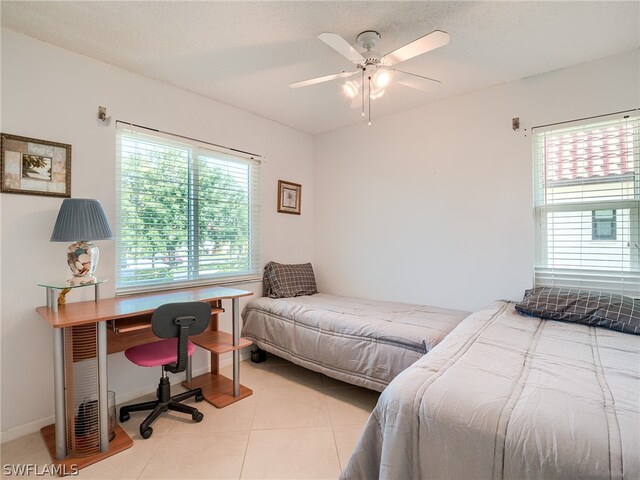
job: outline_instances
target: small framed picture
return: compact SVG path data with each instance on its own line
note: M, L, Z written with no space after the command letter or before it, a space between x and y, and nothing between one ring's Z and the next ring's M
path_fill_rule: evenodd
M301 211L301 185L295 183L279 180L278 183L278 212L283 213L295 214L300 215Z
M71 145L1 133L0 185L0 192L60 197L69 198L71 194Z

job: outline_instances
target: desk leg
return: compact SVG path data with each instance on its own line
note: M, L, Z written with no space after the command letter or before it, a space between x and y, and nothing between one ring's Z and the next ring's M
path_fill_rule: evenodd
M67 457L66 440L66 417L65 408L64 353L64 337L62 328L54 328L54 388L55 410L55 453L56 459L61 460Z
M54 314L58 312L58 303L55 292L56 292L54 288L48 287L47 288L47 307L51 308Z
M239 298L232 298L232 328L233 346L238 346L240 341L239 312ZM233 350L233 396L238 397L240 393L240 382L239 378L240 360L240 349Z
M109 448L109 437L108 428L109 424L108 411L107 388L107 345L106 322L98 322L97 328L98 352L98 376L99 398L99 416L100 438L100 452L106 452Z

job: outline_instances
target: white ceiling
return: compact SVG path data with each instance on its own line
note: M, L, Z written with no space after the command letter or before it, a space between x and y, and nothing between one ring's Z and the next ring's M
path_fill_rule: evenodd
M442 80L442 85L429 94L399 85L388 87L386 95L372 104L374 118L487 87L638 48L640 44L640 1L500 2L399 1L389 2L321 1L261 2L228 1L174 2L39 2L1 1L1 25L61 47L200 94L312 134L319 133L361 121L359 105L353 108L340 89L344 79L298 89L288 89L288 83L350 69L351 64L317 38L321 32L337 32L356 47L357 33L375 28L383 37L377 49L385 54L437 28L450 33L450 44L400 64L404 70Z

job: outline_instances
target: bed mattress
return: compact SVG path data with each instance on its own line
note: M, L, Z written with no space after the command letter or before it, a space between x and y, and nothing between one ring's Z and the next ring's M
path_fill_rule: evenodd
M263 297L251 300L243 312L243 323L242 336L251 339L258 347L307 368L346 382L381 392L392 379L439 343L469 312L458 311L428 306L345 297L320 293L315 295L278 299Z
M640 479L640 336L599 328L522 316L508 303L499 303L469 316L431 352L397 377L382 394L341 477L345 479L491 479L558 478L603 479Z

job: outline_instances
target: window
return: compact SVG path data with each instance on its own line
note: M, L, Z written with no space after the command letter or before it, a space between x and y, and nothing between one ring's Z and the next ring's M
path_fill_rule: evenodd
M616 210L594 210L592 213L592 240L616 240L617 236L616 225Z
M127 128L117 130L118 172L117 187L116 288L119 293L180 286L259 278L260 270L259 217L259 166L256 161L203 148L199 144L173 140L163 137L132 131Z
M535 284L539 286L555 286L582 287L640 297L640 117L612 118L597 122L557 126L552 129L534 131L534 204L536 221Z

